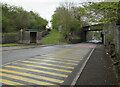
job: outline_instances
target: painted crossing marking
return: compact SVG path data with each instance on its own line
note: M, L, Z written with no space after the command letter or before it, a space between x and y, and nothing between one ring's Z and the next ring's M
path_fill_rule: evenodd
M57 55L53 55L55 54L51 55L45 54L47 55L43 55L42 57L46 57L53 58L64 58L75 61L80 61L82 59L78 58L74 58L66 57L61 57Z
M5 72L16 74L20 75L27 76L39 79L42 79L48 81L59 83L63 83L65 81L61 80L55 79L42 76L38 75L32 74L21 72L11 70L3 69L1 70L0 71Z
M60 60L64 61L64 60L68 62L74 62L78 63L80 61L70 60L67 58L61 58L53 57L41 56L37 56L34 58L45 59L49 59Z
M39 85L56 85L51 83L45 82L44 82L32 79L19 76L15 75L13 75L2 73L2 76L14 79L21 80L27 82L33 83Z
M56 57L61 58L65 58L65 57L69 59L79 60L78 61L80 60L80 57L74 58L75 57L71 55L73 55L77 52L79 51L77 50L76 50L72 48L72 49L63 50L55 53L54 54L50 53L52 54L46 54L42 56ZM80 52L82 51L80 50L79 50Z
M3 66L5 67L14 68L15 69L19 69L31 71L37 72L45 74L48 74L56 76L64 77L68 77L68 75L61 74L50 72L45 71L41 70L33 69L28 68L18 67L10 65L8 66Z
M9 85L26 85L21 83L20 83L7 80L3 79L0 79L0 83L6 84Z
M58 54L62 54L62 55L70 53L74 50L72 49L65 49L61 51L57 51L53 53L55 54L49 54L51 53L47 54L47 55L51 56L50 55Z
M60 67L70 69L74 69L74 67L66 66L53 64L47 63L38 62L28 61L20 61L23 62L27 63L40 64L52 66Z
M64 50L60 52L56 52L55 54L49 54L41 56L36 56L32 58L26 59L28 60L23 60L15 62L9 65L3 66L4 69L1 70L3 74L2 75L4 80L5 77L6 81L5 84L7 83L7 79L9 83L10 81L8 80L13 80L15 81L11 81L12 86L13 85L25 83L28 84L32 83L38 85L51 85L62 84L68 76L70 76L73 70L78 64L81 60L82 57L80 57L79 58L79 53L82 51L76 50L75 51L72 49L69 49L65 50L64 52ZM78 56L78 57L74 58L74 55ZM61 56L62 54L62 58Z
M80 47L91 48L95 48L95 46L91 46L83 45L76 45L71 47Z
M71 65L77 65L79 64L72 63L62 62L64 61L60 62L60 61L48 60L36 59L32 59L34 58L30 59L31 60L39 60L51 62L60 63Z
M72 71L61 69L54 68L48 67L37 65L25 64L21 64L19 65L28 66L40 68L53 70L60 71L64 72L71 73Z

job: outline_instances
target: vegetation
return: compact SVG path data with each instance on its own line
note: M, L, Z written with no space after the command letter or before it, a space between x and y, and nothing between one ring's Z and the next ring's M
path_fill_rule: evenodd
M63 37L62 38L67 40L65 41L71 41L71 38L77 37L82 38L80 34L81 34L82 28L83 26L90 25L97 23L99 24L103 24L104 28L103 32L105 33L106 39L105 37L107 43L106 45L108 48L112 57L116 57L116 44L115 40L116 36L115 29L116 24L119 24L120 26L120 1L118 2L86 2L81 4L81 6L75 6L75 4L70 2L66 2L62 4L62 5L57 8L53 16L52 17L52 23L53 29L54 29L58 30L60 25L61 27L62 32L61 33ZM120 61L120 58L118 58L118 61ZM88 35L92 35L94 34L90 34Z
M41 40L40 42L43 44L66 44L68 43L62 40L62 35L57 31L52 29L51 33L46 37Z
M106 27L103 31L106 35L106 41L108 46L111 51L113 57L115 54L115 45L114 41L115 35L113 36L114 31L115 31L113 27L111 27L111 29L109 25L114 24L119 24L120 22L120 1L118 2L87 2L83 3L79 6L77 6L73 3L69 2L62 3L56 10L53 15L51 20L53 29L50 35L40 41L44 44L63 44L71 42L71 40L76 38L78 39L82 38L81 35L82 27L88 25L90 25L96 23L100 23L105 24L104 27ZM29 12L20 7L12 6L6 4L2 4L2 24L3 33L7 33L19 31L21 29L27 28L31 28L36 29L34 28L41 29L45 29L46 24L47 26L47 21L39 16L38 14L32 11ZM93 35L91 32L89 35ZM60 30L60 32L57 31ZM107 27L109 26L109 28Z
M116 30L118 29L114 26L119 25L120 25L120 1L118 2L108 2L92 3L88 3L88 6L86 6L87 10L89 10L91 15L92 15L90 19L91 19L92 22L96 22L103 23L105 28L104 28L103 32L105 32L106 41L106 45L105 43L108 52L111 56L113 59L114 57L116 61L116 58L119 63L117 67L120 71L120 54L115 50L119 47L117 45L119 44L118 39L119 39L117 34L118 34Z
M92 2L86 2L81 4L81 6L77 7L74 3L68 2L64 2L66 3L62 3L57 9L56 7L56 10L53 16L52 17L52 23L53 29L59 29L59 26L61 26L63 38L64 38L68 41L70 41L70 37L71 38L77 37L76 36L80 38L81 31L83 26L90 25L95 23L99 23L106 24L114 21L114 22L116 21L117 22L119 16L116 15L120 14L118 12L118 8L119 2L94 2L96 3Z
M107 23L114 21L117 21L118 20L118 16L116 16L120 13L118 13L118 9L120 8L118 5L120 4L120 2L103 2L95 3L91 2L93 3L85 3L82 5L86 8L86 12L88 13L90 21L92 22Z
M3 47L8 46L20 46L25 44L12 43L10 44L0 44L0 48L2 45Z
M53 29L54 29L58 30L61 25L61 34L63 35L63 39L67 39L65 40L69 42L70 40L71 42L71 38L78 37L79 37L80 40L81 27L82 27L84 23L81 18L82 18L83 14L81 14L79 13L82 8L80 8L74 7L74 3L68 2L66 2L64 3L56 9L56 10L53 16L52 17L52 23Z
M46 25L47 25L47 21L39 16L38 13L36 13L32 11L29 12L25 10L21 7L11 6L7 4L3 4L2 2L2 25L3 23L2 28L2 32L5 33L15 32L20 30L21 29L27 28L30 29L37 29L35 28L40 29L45 29Z

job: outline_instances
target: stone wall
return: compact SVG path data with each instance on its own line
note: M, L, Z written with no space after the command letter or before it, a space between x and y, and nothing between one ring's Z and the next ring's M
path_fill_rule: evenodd
M2 34L2 41L0 43L21 43L21 40L22 39L23 44L24 43L30 43L30 32L26 31L22 33L23 37L21 38L21 37L21 33L19 32L15 34ZM43 32L38 32L37 37L37 43L39 43L39 39L40 40L49 33L47 32L49 31L41 31Z
M28 31L24 31L23 33L22 31L22 36L21 38L21 34L20 32L20 37L18 38L20 38L19 42L22 43L30 43L30 32Z
M116 51L120 56L120 24L118 27L117 25L116 37Z
M27 44L31 43L31 41L30 38L31 36L30 36L31 34L30 34L31 32L35 32L36 33L36 38L35 39L36 39L36 43L40 43L40 41L45 36L48 34L48 31L41 31L41 32L40 31L24 31L24 32L22 32L22 37L21 37L21 35L20 35L20 41L19 41L20 43L27 43ZM21 39L22 38L22 39Z
M18 43L19 39L19 34L17 33L15 34L3 34L2 37L2 42L0 43Z
M117 52L118 55L120 55L120 25L116 25L116 24L114 21L113 23L105 24L104 26L104 30L103 28L105 35L105 43L104 43L107 49L111 56L112 54L113 58Z

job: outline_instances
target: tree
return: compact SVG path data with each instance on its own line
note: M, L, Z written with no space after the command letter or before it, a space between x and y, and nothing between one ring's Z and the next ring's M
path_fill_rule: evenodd
M91 19L90 22L95 22L108 23L114 21L116 21L118 19L117 14L118 6L119 2L98 2L94 3L96 2L90 2L92 3L88 3L86 4L88 5L84 4L83 5L87 12L87 15L88 13L90 17L89 18Z
M11 6L7 4L2 4L2 20L3 26L2 30L3 28L3 33L6 32L15 32L20 30L21 29L27 28L40 29L45 29L45 25L46 26L48 22L46 20L39 16L39 14L32 11L29 12L25 10L21 7L13 6Z
M74 12L73 9L74 11L73 7L74 9L73 5L74 7L73 3L69 2L71 3L68 2L66 2L64 3L56 9L55 13L54 14L52 17L52 25L54 29L58 29L59 26L62 26L62 33L65 39L69 41L70 39L71 38L72 38L78 35L77 32L78 34L78 30L80 32L81 27L80 22L81 24L80 19L79 21L73 13Z

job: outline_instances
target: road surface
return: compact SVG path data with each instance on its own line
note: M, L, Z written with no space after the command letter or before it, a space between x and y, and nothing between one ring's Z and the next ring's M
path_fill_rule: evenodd
M95 44L72 44L68 45L59 45L43 47L31 48L27 49L11 50L7 51L3 51L2 66L2 81L0 80L3 85L48 85L46 86L53 85L75 85L76 82L85 65L96 46Z

